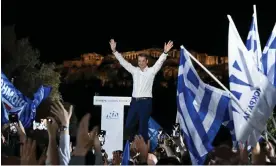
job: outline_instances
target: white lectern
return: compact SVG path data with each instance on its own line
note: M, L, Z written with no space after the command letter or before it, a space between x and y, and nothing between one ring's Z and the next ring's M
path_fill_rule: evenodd
M112 152L116 150L123 150L123 143L124 113L124 106L126 105L130 105L131 99L131 97L119 97L99 96L94 96L94 105L100 105L102 106L101 119L101 130L106 130L105 144L103 146L104 150L105 149L109 159L112 158Z

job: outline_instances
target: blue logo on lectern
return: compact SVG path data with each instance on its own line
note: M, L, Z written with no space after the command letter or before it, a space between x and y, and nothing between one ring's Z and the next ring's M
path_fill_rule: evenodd
M114 111L111 112L106 115L106 119L118 119L119 117L119 113Z

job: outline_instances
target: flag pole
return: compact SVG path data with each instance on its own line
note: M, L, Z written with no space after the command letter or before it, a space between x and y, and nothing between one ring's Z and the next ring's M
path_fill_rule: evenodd
M191 59L193 59L193 61L194 61L208 74L227 92L228 92L230 96L235 102L242 110L245 114L247 112L245 111L244 110L241 106L238 100L227 88L227 87L224 86L211 72L203 65L192 55L190 53L188 54ZM182 44L181 47L182 48L184 49L184 47Z
M224 86L210 71L203 65L193 56L190 53L188 54L190 58L194 60L200 67L220 85L225 91L229 93L230 96L240 109L245 113L247 113L241 105L239 101L236 97L237 96L234 96L232 92L227 89L228 88ZM227 15L228 18L231 23L233 23L232 19L230 15ZM181 48L184 48L183 44L182 46L181 44Z
M268 143L268 129L266 124L265 131L265 139Z

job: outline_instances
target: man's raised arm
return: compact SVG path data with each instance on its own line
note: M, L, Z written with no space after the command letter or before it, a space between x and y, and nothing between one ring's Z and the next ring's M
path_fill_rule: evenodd
M156 62L153 66L154 73L157 73L161 68L166 59L167 59L168 53L173 46L173 42L171 41L170 41L166 44L165 42L164 47L164 51Z
M132 74L135 70L136 69L132 64L125 60L121 54L117 51L116 50L116 43L112 38L110 41L110 46L112 51L116 58L119 62L128 72Z

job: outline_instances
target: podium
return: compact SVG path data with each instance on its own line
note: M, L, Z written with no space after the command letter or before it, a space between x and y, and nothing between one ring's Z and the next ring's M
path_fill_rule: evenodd
M100 105L102 106L101 119L101 130L106 130L105 143L103 147L108 155L108 158L111 159L113 155L112 154L113 151L118 150L123 150L123 144L124 122L124 106L126 105L130 105L131 99L131 97L120 97L100 96L94 96L94 100L93 104L96 105Z

